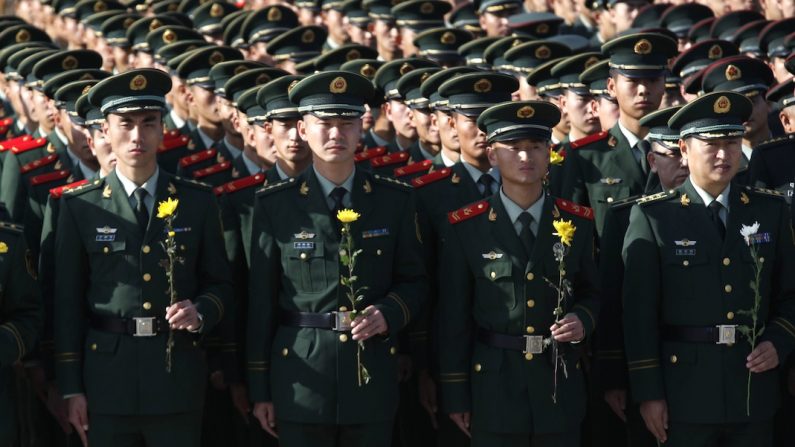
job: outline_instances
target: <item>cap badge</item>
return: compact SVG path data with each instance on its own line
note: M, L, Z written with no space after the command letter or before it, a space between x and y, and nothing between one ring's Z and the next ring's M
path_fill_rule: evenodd
M361 54L358 50L354 49L351 49L353 50L348 51L346 55L346 61L350 61L361 58Z
M452 32L446 31L448 32L444 32L440 38L440 43L447 45L451 45L456 43L456 37Z
M134 77L130 82L129 86L131 90L135 91L139 91L145 89L147 85L147 80L145 76L139 74Z
M162 38L163 42L169 44L167 43L171 43L175 41L177 37L176 33L172 30L168 29L163 33Z
M713 108L715 113L721 114L729 112L731 108L731 103L728 98L724 96L720 96L715 102Z
M288 85L287 90L288 95L298 83L300 81L298 80L294 80Z
M81 95L84 95L88 93L92 86L93 85L86 85L83 89L81 93Z
M599 58L594 56L585 61L584 68L587 69L591 67L599 62Z
M153 19L149 26L149 30L152 31L162 26L162 23L157 19Z
M725 74L726 79L729 81L737 80L742 78L742 71L737 67L733 65L729 65L726 69Z
M107 10L107 5L104 1L99 1L94 4L93 11L96 13L103 12Z
M551 51L546 45L542 45L535 50L535 57L538 59L547 59L550 57Z
M311 43L315 41L315 33L311 30L306 30L302 35L300 40L304 43Z
M430 76L430 73L428 72L424 72L420 77L420 83L422 83L426 81Z
M233 71L235 75L241 74L242 73L248 70L248 67L245 65L238 65Z
M402 64L399 70L400 75L404 75L408 73L414 69L414 68L411 64L407 63L403 63L405 64Z
M329 92L336 94L341 94L347 92L347 82L344 78L340 76L335 78L331 83L329 87Z
M215 65L224 61L224 57L223 54L217 51L214 51L210 56L208 60L211 65Z
M369 64L366 64L362 66L360 70L360 74L368 78L372 78L374 76L375 72L375 68Z
M63 69L66 70L70 70L76 68L78 65L78 61L75 57L70 55L63 59L62 64L61 64Z
M549 25L545 23L542 23L537 26L535 30L536 34L543 35L549 33L550 29L549 30Z
M216 18L222 16L224 12L222 7L219 3L215 3L211 6L210 11L210 17Z
M423 14L432 14L434 11L434 7L432 3L428 2L424 3L420 6L420 12Z
M135 21L135 19L131 17L129 17L125 19L123 23L123 28L127 28L131 26Z
M16 33L15 40L18 43L22 43L27 42L29 41L31 37L29 32L25 29L21 29Z
M78 79L79 81L90 80L95 80L95 79L92 74L88 73L86 73L79 79Z
M268 12L267 16L267 20L272 22L275 21L280 21L282 18L282 14L279 8L277 7L272 7Z
M491 91L492 87L492 83L487 79L480 79L475 83L473 87L475 92L480 93L486 93Z
M643 55L650 54L652 50L652 44L646 39L640 39L634 46L634 51L636 54Z
M723 51L720 45L715 44L711 47L710 48L708 54L708 58L712 60L716 60L722 58L723 56Z
M271 81L271 77L268 74L264 73L258 76L255 81L255 85L261 85Z
M528 105L526 105L517 110L516 115L519 118L526 119L530 118L534 116L535 112L534 108Z

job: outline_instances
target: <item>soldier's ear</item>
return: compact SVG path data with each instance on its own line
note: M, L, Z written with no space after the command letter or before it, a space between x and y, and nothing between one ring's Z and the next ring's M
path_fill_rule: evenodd
M607 90L609 94L612 98L617 98L616 89L616 81L615 79L612 75L607 78Z
M687 144L686 144L685 140L681 139L678 142L679 148L681 152L682 156L682 165L684 166L688 166L687 160L688 148Z
M301 119L297 121L296 125L299 137L304 141L309 141L307 140L307 136L306 129L307 131L306 115Z

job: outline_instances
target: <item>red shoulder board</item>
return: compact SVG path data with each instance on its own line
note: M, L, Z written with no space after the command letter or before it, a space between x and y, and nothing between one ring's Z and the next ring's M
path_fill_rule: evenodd
M83 179L72 183L51 189L50 190L50 195L56 199L60 198L63 194L65 192L83 185L89 183L88 180Z
M34 139L29 135L22 135L0 142L0 152L5 151L10 149L15 145Z
M607 138L609 134L608 131L602 131L595 134L590 135L572 142L570 142L570 146L572 149L576 149L591 143Z
M370 162L372 167L382 167L404 162L408 160L410 156L407 150L386 155L381 156L377 158L371 159Z
M259 173L254 175L249 176L226 183L223 187L225 192L230 193L247 188L253 186L258 186L262 185L266 177L264 173Z
M453 171L449 168L446 167L441 169L424 175L413 179L411 183L416 188L424 186L445 178L450 176Z
M448 213L448 219L449 223L454 224L464 221L481 214L487 211L490 207L487 200L483 200L466 206L453 212Z
M369 149L363 151L355 154L354 159L356 163L366 161L371 159L385 154L387 150L385 146L380 146Z
M231 168L231 162L226 161L221 163L216 164L209 167L198 170L193 173L194 178L198 179L221 172L222 172Z
M0 120L0 125L3 126L7 127L10 126L14 123L14 118L8 117L10 118L7 118Z
M576 204L572 202L562 199L556 199L556 204L558 208L573 214L590 220L594 220L594 214L591 208Z
M397 177L414 174L419 172L426 171L433 165L433 160L426 160L419 162L410 164L403 167L397 168L394 171L394 176Z
M164 139L162 143L159 146L157 152L162 153L167 152L174 149L186 146L189 142L189 137L185 136L180 136L172 138Z
M54 163L58 158L58 154L51 154L46 156L28 163L24 165L20 168L20 173L25 174L35 169Z
M1 126L0 127L0 134L6 134L8 132L9 128L8 126L3 125Z
M165 140L178 137L181 136L179 130L175 129L172 130L164 131L163 137L164 139Z
M214 149L208 149L198 153L184 157L179 160L179 165L184 168L191 166L198 163L212 158L216 156L217 151Z
M35 149L39 148L47 144L47 138L39 138L37 139L32 139L19 143L15 144L10 150L15 154L19 154Z
M222 185L213 188L213 192L216 196L220 196L224 191L224 186L226 185Z
M49 173L38 175L31 178L30 181L31 185L36 186L66 178L70 175L70 170L60 170Z

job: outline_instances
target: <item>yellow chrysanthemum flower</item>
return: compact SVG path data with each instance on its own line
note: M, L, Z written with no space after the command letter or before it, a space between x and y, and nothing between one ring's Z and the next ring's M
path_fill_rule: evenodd
M0 254L7 253L9 249L6 243L4 242L0 242Z
M168 198L167 200L161 201L158 205L157 213L157 217L162 219L173 215L176 210L178 206L179 200L177 199Z
M558 236L563 244L570 246L573 239L576 228L571 221L559 220L554 220L553 223L554 229L557 231L552 235Z
M175 237L176 233L176 232L173 231L169 231L168 234L169 237Z
M358 213L350 209L342 209L337 214L337 218L340 222L345 223L350 223L355 221L362 216Z
M553 165L558 165L562 164L564 160L564 156L562 155L558 152L552 149L550 149L550 163Z

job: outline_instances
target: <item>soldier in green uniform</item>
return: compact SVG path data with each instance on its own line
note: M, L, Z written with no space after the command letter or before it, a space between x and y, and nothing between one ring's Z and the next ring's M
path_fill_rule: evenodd
M603 52L610 55L610 76L606 84L611 96L617 98L620 110L618 123L609 129L571 145L572 150L566 154L562 195L572 200L593 207L597 232L601 235L606 211L612 202L642 193L648 176L648 165L642 149L636 143L646 137L648 130L639 124L639 120L659 107L664 91L664 75L668 59L676 53L677 41L665 35L653 33L638 33L616 38L603 46Z
M736 92L714 92L700 97L679 110L667 123L681 133L679 146L691 174L684 184L676 189L646 197L633 207L623 249L625 270L623 291L625 347L631 393L650 432L661 442L674 446L772 446L772 419L780 403L778 365L795 347L795 261L795 240L786 203L777 192L741 186L732 181L742 157L741 142L753 106L748 98ZM764 329L752 349L750 333Z
M425 68L413 70L399 80L396 86L408 109L412 124L417 133L417 139L408 150L412 163L393 170L392 175L396 178L406 181L427 173L432 167L434 158L440 153L441 145L438 128L431 125L431 109L429 105L429 100L421 95L421 84L432 75L439 72L441 68Z
M89 101L107 117L102 129L117 157L116 169L104 178L67 192L61 200L54 255L60 260L55 273L55 344L56 376L60 390L67 400L69 419L83 441L94 445L125 444L198 446L207 368L199 338L213 329L232 308L230 275L224 253L219 211L208 187L165 174L157 168L156 149L163 137L162 119L165 109L164 96L171 88L167 74L156 69L132 70L104 80L89 90ZM177 257L173 270L173 300L169 300L168 259L162 242L167 236L175 238ZM167 199L176 200L172 227L166 232ZM167 360L167 340L173 336L173 347Z
M367 78L349 72L333 71L308 76L293 87L288 95L304 118L298 122L299 133L314 152L313 167L296 178L267 186L257 194L254 207L248 319L247 354L248 383L255 415L266 430L278 435L283 446L390 446L391 430L398 404L397 335L418 315L427 293L427 280L419 245L413 196L408 185L363 171L354 166L354 154L361 135L361 114L374 89ZM361 250L354 273L340 262L348 256L340 241L340 227L335 214L345 207L361 213L350 229L355 249ZM356 275L356 287L365 287L360 300L350 303L340 282L340 275ZM357 381L357 346L361 342L365 348L359 357L369 373L370 381ZM351 321L351 310L364 312Z
M39 288L34 276L33 266L30 259L26 255L26 246L21 227L12 224L0 222L0 284L2 288L0 295L0 446L7 447L14 445L18 432L16 408L16 399L14 395L15 372L13 366L31 351L42 322L42 317Z
M543 101L518 101L495 105L479 115L478 126L487 136L489 161L500 170L503 181L499 193L447 214L450 225L442 251L439 315L441 396L443 410L472 440L472 446L580 446L580 425L585 414L586 393L577 344L588 338L595 327L598 308L595 265L593 259L593 211L546 194L542 184L549 164L548 150L552 127L561 119L558 107ZM560 289L560 296L548 281Z

